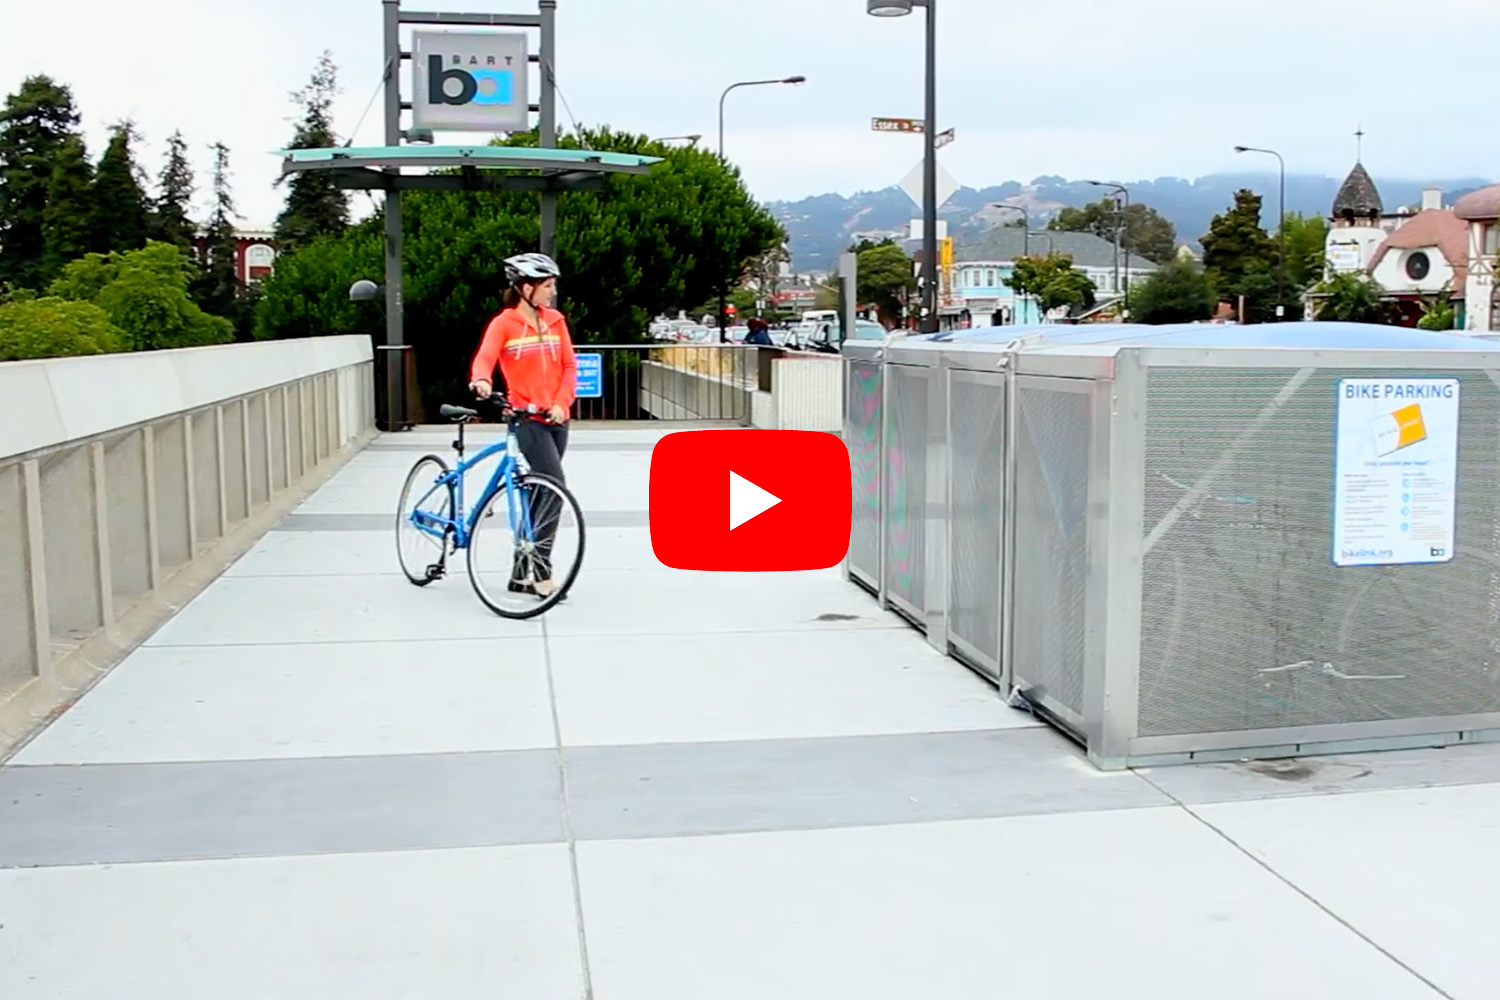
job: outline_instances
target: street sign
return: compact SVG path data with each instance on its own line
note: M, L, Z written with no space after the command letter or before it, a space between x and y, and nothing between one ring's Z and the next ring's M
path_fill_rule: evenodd
M602 353L575 353L577 368L575 382L575 398L602 398Z
M923 164L919 161L902 181L900 186L920 209L923 204ZM940 162L936 166L937 193L937 204L939 208L947 201L958 188L958 183L944 169Z
M872 130L876 131L893 132L920 133L924 131L924 122L919 119L897 118L885 118L877 117L872 119Z
M955 139L955 129L951 128L938 134L934 139L934 148L941 148Z

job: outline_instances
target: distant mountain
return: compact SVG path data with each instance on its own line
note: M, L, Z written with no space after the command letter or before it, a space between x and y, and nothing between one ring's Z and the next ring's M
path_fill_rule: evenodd
M838 254L862 236L880 237L902 233L919 210L899 187L894 187L851 195L823 194L792 202L772 202L767 205L789 233L793 269L799 272L833 270ZM1173 223L1179 241L1196 247L1214 217L1232 205L1234 191L1247 187L1263 195L1262 226L1274 229L1277 206L1277 174L1228 172L1189 180L1173 177L1127 182L1132 202L1149 205ZM944 205L939 216L947 221L949 231L960 243L971 240L993 225L1018 220L1018 213L986 207L997 201L1027 209L1034 229L1041 229L1065 206L1079 207L1105 196L1109 190L1055 176L1042 176L1027 184L1015 180L982 189L962 187ZM1421 189L1431 183L1443 189L1444 205L1451 204L1457 197L1493 181L1477 178L1446 179L1429 182L1375 178L1386 210L1420 203ZM1343 178L1309 175L1286 176L1286 211L1326 215Z

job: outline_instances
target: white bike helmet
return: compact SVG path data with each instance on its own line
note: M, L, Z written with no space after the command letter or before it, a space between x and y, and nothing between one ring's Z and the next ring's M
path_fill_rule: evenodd
M507 283L516 284L526 280L536 282L549 278L557 278L561 272L551 257L541 253L525 253L505 259L504 264Z

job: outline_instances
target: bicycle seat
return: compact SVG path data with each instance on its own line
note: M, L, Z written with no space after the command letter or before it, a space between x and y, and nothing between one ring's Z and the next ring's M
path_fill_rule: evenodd
M458 420L478 417L478 412L473 409L453 405L443 404L440 408L439 412L442 417L452 420Z

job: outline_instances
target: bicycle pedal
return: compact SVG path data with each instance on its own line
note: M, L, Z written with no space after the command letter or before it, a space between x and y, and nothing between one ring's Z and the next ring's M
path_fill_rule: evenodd
M437 581L444 577L446 572L445 567L441 564L431 564L426 571L426 576L429 581Z

